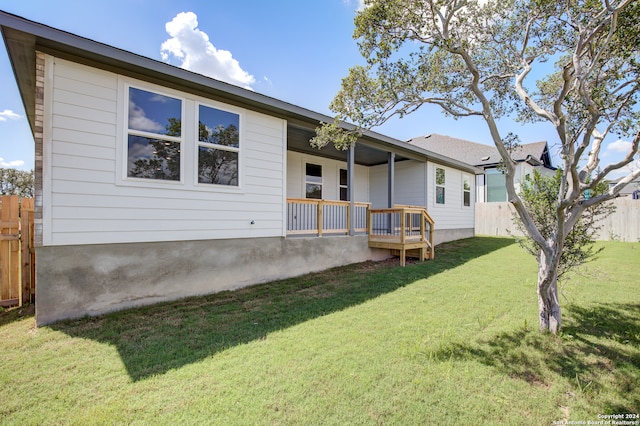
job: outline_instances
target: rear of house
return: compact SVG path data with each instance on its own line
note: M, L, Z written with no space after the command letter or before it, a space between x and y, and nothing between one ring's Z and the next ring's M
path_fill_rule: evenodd
M369 210L402 204L426 208L436 221L436 242L473 235L474 176L480 170L463 163L376 133L365 134L350 151L337 151L332 146L318 152L308 145L318 122L332 120L321 114L1 12L0 25L36 144L36 182L37 324L45 324L62 319L97 314L133 306L222 291L355 262L387 258L391 252L368 245Z

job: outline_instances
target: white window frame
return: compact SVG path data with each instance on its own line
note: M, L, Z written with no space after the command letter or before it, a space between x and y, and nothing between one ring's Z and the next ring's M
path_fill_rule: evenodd
M243 178L244 162L243 154L245 150L243 145L246 143L243 136L244 122L244 115L241 111L215 102L207 101L195 102L194 113L194 124L193 128L195 133L194 142L194 178L193 182L195 187L204 189L209 188L217 190L228 190L233 191L242 189L244 179ZM239 130L238 128L239 139L238 148L208 143L204 143L199 140L199 112L200 106L202 106L238 115L239 117ZM237 185L231 185L204 183L198 182L199 168L199 160L198 155L200 146L238 153L238 181Z
M161 187L167 187L184 186L185 180L185 142L188 131L185 125L187 99L177 92L175 92L159 87L142 83L131 83L127 82L122 86L123 88L118 100L121 104L123 109L122 116L118 123L122 128L122 132L118 133L122 135L122 140L118 145L122 150L120 157L121 161L120 168L118 175L120 178L118 183L125 184L129 183L138 186ZM167 180L132 177L128 176L128 139L130 134L132 135L151 138L158 139L180 144L180 180ZM181 101L181 133L180 137L164 135L129 128L129 97L131 88L145 91L179 100Z
M471 177L470 176L466 174L462 174L462 207L465 208L469 208L473 204L472 193ZM465 193L469 193L469 205L465 205ZM465 189L465 182L467 182L469 186L469 190Z
M340 167L338 167L338 174L337 178L338 188L338 200L343 201L348 201L349 196L348 175L348 170L344 168ZM344 185L341 184L341 173L343 169L347 175L347 183ZM344 200L341 199L341 190L344 188L346 191L346 199Z
M434 205L437 207L446 206L446 169L443 167L435 166L434 171ZM444 173L444 180L443 184L438 184L438 171L440 168ZM443 190L443 203L438 203L438 189L440 186Z
M118 114L116 121L116 165L115 184L119 186L126 186L143 188L176 189L187 191L196 191L222 193L244 193L245 156L247 143L245 135L246 111L223 103L134 79L123 76L119 76L118 92L117 96ZM128 177L129 93L130 87L155 93L177 99L182 100L182 124L180 152L180 180L176 181ZM198 118L197 109L200 104L239 115L239 157L238 186L198 183Z
M324 195L324 165L316 162L310 161L304 161L303 178L304 182L303 191L303 198L308 199L316 199L314 198L307 198L307 184L319 185L321 189L321 194L320 199L323 199ZM307 180L307 175L306 168L307 170L307 165L311 165L320 167L320 182L311 182Z

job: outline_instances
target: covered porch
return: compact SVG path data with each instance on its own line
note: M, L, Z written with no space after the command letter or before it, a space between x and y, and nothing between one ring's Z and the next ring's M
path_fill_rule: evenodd
M331 145L320 150L312 148L309 141L315 134L315 128L310 128L307 123L289 121L287 127L287 150L296 154L289 157L296 160L296 167L301 170L290 180L302 182L302 187L292 184L288 191L286 217L286 232L287 236L368 235L368 247L390 250L392 254L400 256L400 263L404 267L406 256L414 256L422 260L434 258L434 221L423 205L396 205L395 167L397 163L413 160L426 164L426 156L411 146L377 134L365 135L350 149L342 151ZM336 186L334 180L329 186L325 177L318 171L319 165L312 169L307 164L320 157L328 161L340 162L338 191L331 191L329 187ZM369 180L363 185L362 169L367 169L367 180L370 173L386 174L386 189L378 181L375 188L368 188ZM377 195L375 206L372 200L374 189ZM380 196L386 192L386 197Z
M417 257L422 261L435 258L434 241L434 221L425 208L416 206L395 206L391 208L371 209L370 203L292 198L287 198L287 236L303 235L307 236L314 235L320 237L324 235L344 235L367 234L369 247L391 250L392 254L400 256L400 266L405 266L407 256Z

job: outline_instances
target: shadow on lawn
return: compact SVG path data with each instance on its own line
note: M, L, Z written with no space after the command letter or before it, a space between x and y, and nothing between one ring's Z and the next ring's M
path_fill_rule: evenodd
M369 262L337 268L296 278L258 285L234 291L124 311L108 315L59 323L49 326L70 336L90 339L110 344L117 348L131 378L138 380L198 361L231 347L266 337L267 334L282 329L359 304L419 280L458 266L472 259L513 244L514 239L498 238L475 238L444 244L437 247L437 258L431 261L410 263L404 268L399 268L397 260L382 262Z
M474 360L493 367L502 373L537 386L548 386L554 375L559 375L568 380L572 388L568 393L569 397L578 393L584 394L604 414L637 413L640 406L640 395L637 391L640 387L640 304L603 304L589 308L573 305L566 306L564 312L565 325L560 337L523 328L518 331L500 334L489 340L461 344L457 343L445 344L432 355L433 359L440 360L463 359Z

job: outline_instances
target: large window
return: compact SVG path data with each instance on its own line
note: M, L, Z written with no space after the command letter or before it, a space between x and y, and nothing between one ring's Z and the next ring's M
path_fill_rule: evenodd
M216 188L220 190L239 190L241 183L242 150L241 131L242 113L232 107L214 107L212 101L183 98L168 91L125 86L125 98L128 102L125 112L126 146L123 156L127 158L122 172L123 184L139 185L143 181L150 186L169 183L180 183L189 189L206 190Z
M239 133L240 121L240 115L203 105L198 107L198 183L234 186L238 186L239 155L240 147Z
M322 166L308 163L306 165L305 183L306 189L306 198L315 199L322 199Z
M462 176L463 184L462 190L463 192L463 206L467 207L471 205L471 191L470 178L467 174Z
M487 202L504 202L507 200L506 193L506 179L504 174L499 170L495 168L490 169L486 169L485 172L486 176L486 180Z
M182 100L152 92L130 87L129 92L127 132L128 136L127 155L127 176L131 178L137 178L174 181L181 181L182 122Z
M436 204L445 205L445 188L446 178L445 169L436 167L435 172L436 170L436 187L435 185L436 193Z

